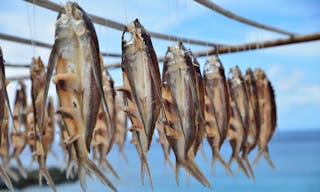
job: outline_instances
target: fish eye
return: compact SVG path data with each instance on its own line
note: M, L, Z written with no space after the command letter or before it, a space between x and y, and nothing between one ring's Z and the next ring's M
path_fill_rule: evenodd
M130 42L131 41L133 37L132 33L131 33L127 31L123 34L123 38L126 42Z

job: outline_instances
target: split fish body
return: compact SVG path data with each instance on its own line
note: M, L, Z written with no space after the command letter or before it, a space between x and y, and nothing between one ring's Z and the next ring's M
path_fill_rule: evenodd
M229 93L223 65L217 56L214 56L206 62L204 69L205 94L206 108L206 125L207 139L211 147L213 155L212 158L212 166L213 170L216 159L220 161L228 173L232 175L232 172L220 154L220 149L227 136L229 119L230 119L230 110Z
M256 69L254 72L254 76L256 81L257 86L258 100L259 107L260 125L260 131L258 140L259 150L257 155L253 163L255 166L259 159L263 154L268 163L272 168L276 168L270 157L268 149L268 143L271 139L274 133L276 126L277 120L277 116L275 98L274 90L264 71L260 69Z
M201 103L200 98L199 85L197 85L198 78L194 78L197 72L192 62L192 58L190 52L185 49L181 42L176 45L169 47L165 57L162 80L162 95L165 108L164 131L171 148L175 154L176 160L176 182L179 183L179 167L182 166L203 185L210 187L210 184L193 159L195 156L199 138L198 134L201 134L201 129L199 120L201 119L202 111L200 106L205 103Z
M151 177L147 160L146 154L150 147L155 127L156 121L159 115L161 106L161 86L160 73L159 71L157 57L153 48L150 36L137 19L127 26L122 35L122 67L124 86L118 90L125 92L127 106L123 107L123 110L126 111L133 125L132 129L134 137L134 142L138 151L141 161L141 172L142 180L143 182L144 172L146 168L148 175L152 187ZM131 39L127 40L125 35L130 35Z
M64 8L64 12L60 12L56 22L55 41L49 60L47 82L49 81L55 67L56 73L54 80L59 98L60 103L60 107L57 111L62 117L68 133L68 137L65 142L73 145L77 156L78 172L82 189L86 191L85 176L87 173L92 172L105 184L107 184L113 191L117 191L114 186L88 157L89 152L94 129L100 105L102 99L106 112L108 122L113 127L108 109L102 86L102 74L101 74L99 50L97 36L92 22L83 9L75 3L68 2ZM49 84L46 88L46 95L49 87Z

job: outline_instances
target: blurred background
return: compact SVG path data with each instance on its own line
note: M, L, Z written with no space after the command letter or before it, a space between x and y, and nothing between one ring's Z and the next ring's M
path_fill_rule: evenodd
M240 171L235 179L226 174L218 162L215 176L211 172L211 150L204 140L204 148L206 158L198 154L197 161L203 171L210 181L214 191L320 191L320 125L319 121L320 107L320 41L309 42L243 52L219 55L225 68L227 76L230 68L238 64L243 73L248 67L264 69L275 89L278 117L277 129L269 148L271 156L276 165L275 171L262 159L254 170L256 175L256 181L248 180ZM155 1L141 0L121 0L115 1L89 0L78 0L77 2L86 12L122 23L127 24L138 18L147 30L171 35L230 45L286 38L286 36L252 27L227 18L191 0L159 0ZM226 0L215 0L217 4L244 17L269 25L284 29L300 35L319 32L320 26L320 2L316 0L271 0L267 1L245 0L238 1ZM58 13L21 0L1 1L0 12L0 33L2 33L53 44L54 40L55 22ZM170 168L165 166L160 144L154 140L148 157L153 178L155 191L209 191L191 177L189 185L185 173L181 170L181 179L179 187L175 183L174 173ZM140 163L134 146L128 142L125 147L129 163L120 158L115 146L108 158L120 175L121 181L117 181L108 174L120 191L152 191L146 179L145 186L140 185ZM51 50L30 45L16 43L0 39L0 45L3 51L4 58L7 63L30 64L32 57L40 56L46 64ZM101 51L121 54L121 31L95 24ZM152 42L158 56L164 56L168 47L176 42L152 38ZM6 74L7 78L29 75L29 68L12 68L6 67ZM116 86L122 85L121 68L109 70ZM94 179L88 179L88 191L108 189ZM69 191L80 190L79 183L58 185L58 191ZM186 43L185 46L194 52L206 50L213 47L196 45ZM17 83L13 81L9 84L8 89L12 106ZM105 57L104 61L105 65L121 62L121 58ZM222 149L223 156L228 160L230 153L229 145L225 143ZM32 191L51 191L45 187L33 187ZM202 70L208 56L199 58ZM50 95L54 95L55 85L51 85ZM49 156L49 165L57 162ZM67 2L61 0L53 2L63 5ZM30 152L25 150L24 155L27 160ZM26 80L27 85L30 90L30 81ZM250 157L251 161L256 152L255 150ZM174 163L174 154L170 158ZM233 170L238 169L234 165ZM29 188L24 191L32 190ZM159 63L161 69L162 63Z

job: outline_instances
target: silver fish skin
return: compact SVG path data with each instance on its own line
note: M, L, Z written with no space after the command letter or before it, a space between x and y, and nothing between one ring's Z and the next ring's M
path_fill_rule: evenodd
M161 87L160 70L159 72L157 57L152 44L150 36L137 19L129 24L124 31L122 37L122 68L124 83L122 90L126 90L127 100L128 106L124 108L132 122L133 126L133 133L136 139L136 146L141 159L142 181L143 181L145 167L147 171L151 185L152 186L150 171L146 157L146 152L149 150L155 128L155 124L159 116L161 105ZM131 39L126 39L126 35L130 35Z
M106 114L108 120L110 119L110 115L105 97L103 92L102 77L100 66L99 47L96 33L92 22L83 9L76 3L68 2L64 8L64 12L60 12L56 22L55 38L55 42L49 59L47 85L51 78L54 68L56 68L57 73L54 79L59 97L60 107L57 112L62 115L63 119L70 134L70 138L66 141L74 146L77 155L78 165L78 172L82 189L86 191L85 176L88 172L93 172L103 183L108 185L113 191L117 191L114 186L88 157L88 155L98 112L101 99L103 104ZM49 84L46 88L45 96L47 95ZM108 121L113 127L112 121Z
M268 78L265 73L262 69L254 69L254 76L257 84L258 100L260 116L260 131L258 140L259 150L253 162L253 166L257 164L260 157L263 155L264 157L272 168L275 168L275 164L272 161L269 154L268 143L271 139L275 131L277 123L277 114L274 90Z
M212 168L214 171L214 164L216 159L219 160L229 174L233 175L231 170L220 154L220 149L225 140L227 136L229 119L230 119L230 114L229 91L227 85L227 81L225 75L224 68L218 56L214 56L206 61L204 69L205 94L206 100L206 121L207 139L211 147L213 155L212 160Z
M175 154L176 160L176 182L179 183L179 170L180 166L185 167L188 171L193 176L201 183L205 186L210 187L210 184L193 159L195 155L194 149L196 144L197 136L198 132L202 132L199 129L199 121L201 113L198 107L200 106L199 94L199 87L197 87L195 78L196 70L193 65L191 56L189 51L186 50L181 42L178 42L178 45L170 46L165 56L164 66L162 76L162 85L163 93L162 95L165 108L165 113L167 117L165 120L165 133L170 146Z

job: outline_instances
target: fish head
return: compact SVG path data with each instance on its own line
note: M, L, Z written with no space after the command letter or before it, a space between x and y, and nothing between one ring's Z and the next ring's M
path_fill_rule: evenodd
M230 81L233 83L231 84L237 85L242 83L242 74L239 67L237 66L235 66L231 68L229 74L230 72Z
M56 22L56 38L71 38L75 35L80 36L88 32L84 18L85 13L84 12L78 5L77 3L71 2L67 2L67 3L64 7L64 12L60 12L60 13Z
M32 57L31 70L31 77L34 77L44 73L45 71L45 67L40 57L34 57L33 59Z
M165 61L166 65L171 66L175 64L176 63L184 63L184 56L185 58L186 49L181 41L176 44L177 45L169 46L165 55Z
M122 37L122 41L123 53L133 54L139 51L140 51L144 50L146 46L144 41L144 37L145 35L149 35L142 25L141 24L137 18L136 20L126 26L124 31L123 32Z
M204 74L206 77L207 78L212 79L216 77L219 77L220 75L220 68L223 68L222 64L217 56L214 56L210 58L206 61L204 68Z
M255 69L254 72L254 76L256 80L263 80L267 77L266 76L263 70L259 68L257 69Z

